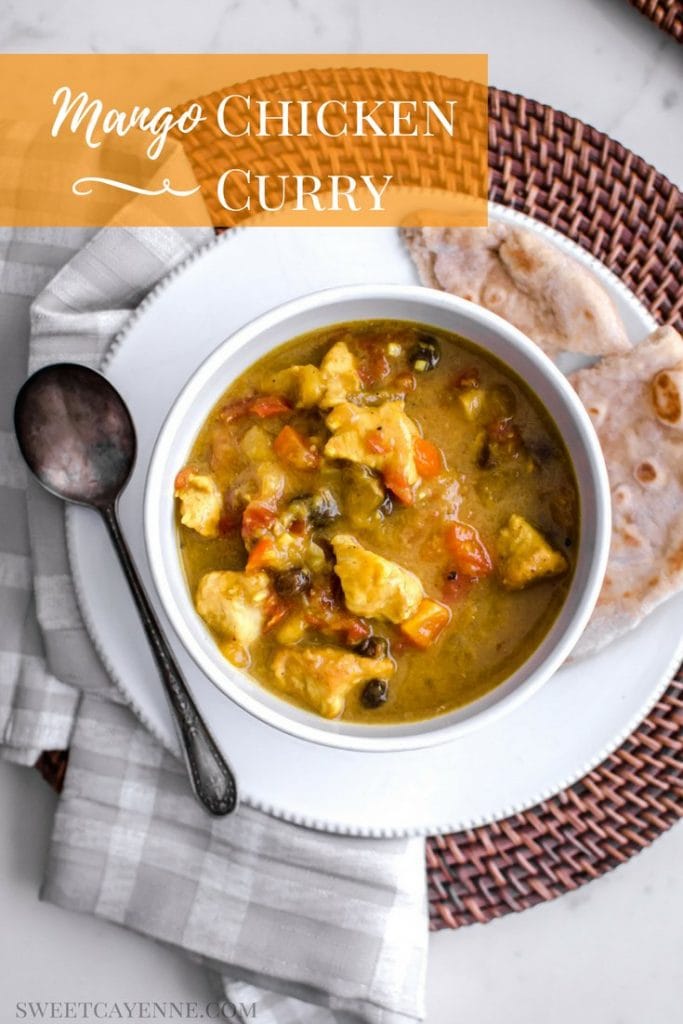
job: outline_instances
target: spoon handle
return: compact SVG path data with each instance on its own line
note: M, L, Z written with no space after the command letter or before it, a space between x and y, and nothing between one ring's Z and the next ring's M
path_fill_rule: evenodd
M237 792L235 779L230 768L218 749L195 704L167 642L146 593L121 530L115 503L100 509L115 547L157 664L178 729L193 788L198 799L211 814L219 816L231 813L237 805Z

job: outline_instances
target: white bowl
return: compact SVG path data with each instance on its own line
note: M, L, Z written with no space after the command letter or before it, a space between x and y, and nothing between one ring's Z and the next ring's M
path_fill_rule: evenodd
M565 661L586 625L599 594L608 555L611 531L609 486L601 449L588 415L565 377L533 342L501 318L473 304L432 289L394 285L337 287L293 300L255 319L222 343L197 370L174 403L156 441L147 478L144 511L146 545L153 577L165 610L183 645L207 677L228 697L260 720L303 739L350 750L381 751L417 748L443 742L506 711L538 690ZM374 318L396 319L434 326L462 335L501 360L527 381L554 419L571 455L578 483L581 515L576 567L566 602L540 645L516 671L490 693L463 708L432 719L397 725L362 725L324 719L282 700L225 660L193 605L179 557L174 511L174 477L187 458L206 416L233 380L270 350L303 333L341 322Z

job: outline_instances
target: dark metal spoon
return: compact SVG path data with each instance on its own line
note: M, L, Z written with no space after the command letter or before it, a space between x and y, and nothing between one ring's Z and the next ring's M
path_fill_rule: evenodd
M132 419L123 399L104 376L84 366L65 363L45 367L27 380L19 392L14 409L15 430L23 457L40 483L57 497L93 508L100 513L110 533L158 667L180 735L194 792L206 809L215 816L233 812L237 803L236 781L200 715L162 631L137 572L118 521L117 502L130 477L136 456L136 437Z

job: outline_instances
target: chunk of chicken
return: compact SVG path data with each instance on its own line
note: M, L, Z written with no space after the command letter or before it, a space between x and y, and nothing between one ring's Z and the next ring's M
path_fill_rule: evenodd
M361 382L358 372L355 358L344 342L339 342L332 346L323 358L319 368L313 365L293 366L272 374L262 382L261 391L284 395L299 408L311 408L315 406L327 409L347 400L349 396L361 390Z
M288 486L287 474L281 465L275 461L265 461L257 463L253 463L233 479L230 489L230 502L237 507L248 504L253 501L275 506L285 494Z
M211 475L196 472L186 467L178 473L175 482L175 495L180 501L180 515L181 523L208 539L217 537L219 532L219 524L223 509L223 498L217 483Z
M562 554L554 550L541 534L520 515L512 514L506 526L499 531L497 539L498 571L503 585L510 590L521 589L538 580L558 575L566 571L568 567L567 561Z
M196 609L207 625L226 641L233 641L246 648L261 635L266 617L266 605L271 595L271 585L268 575L264 572L245 573L232 571L212 571L203 576L199 583L195 597Z
M400 623L415 613L424 595L422 583L414 573L389 560L366 549L350 534L339 534L331 540L336 557L335 571L341 582L347 607L357 615L388 620L394 623Z
M367 658L339 648L330 646L299 646L279 650L273 661L273 672L278 685L283 691L308 703L323 717L334 718L343 712L348 694L355 686L374 678L388 680L396 669L390 658Z
M357 406L350 403L338 404L327 417L326 423L333 435L326 443L324 453L329 458L338 458L365 465L381 472L388 487L404 501L409 501L409 491L419 479L414 452L414 443L419 434L417 427L404 410L404 400L392 400L374 408Z
M257 465L255 469L258 485L258 489L255 497L262 502L274 503L280 500L287 490L287 475L276 461L266 461Z
M349 396L354 394L361 390L362 386L355 358L345 343L340 341L331 347L322 360L320 370L324 388L324 392L318 404L323 409L332 408L339 404L348 400Z
M291 401L299 408L311 408L318 405L324 390L324 383L319 369L312 365L296 365L279 371L271 375L261 383L261 392L271 392L282 395Z

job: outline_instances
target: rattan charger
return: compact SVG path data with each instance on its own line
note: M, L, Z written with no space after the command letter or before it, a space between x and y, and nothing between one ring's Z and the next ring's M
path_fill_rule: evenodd
M436 929L486 921L531 906L574 889L629 859L674 823L683 813L683 675L680 671L646 719L615 753L572 787L522 813L478 828L428 839L427 860L431 927ZM683 329L683 294L681 290L681 194L669 181L636 155L598 131L552 108L497 89L489 90L489 141L490 199L529 214L572 238L613 270L640 299L658 321ZM197 132L187 152L200 181L207 180L223 160L215 134ZM53 752L42 756L38 766L53 783L64 772L64 756ZM316 88L334 85L334 72L313 72ZM286 89L287 75L268 82Z
M672 35L677 42L683 43L683 3L679 0L629 0L630 4L635 7L661 29Z

